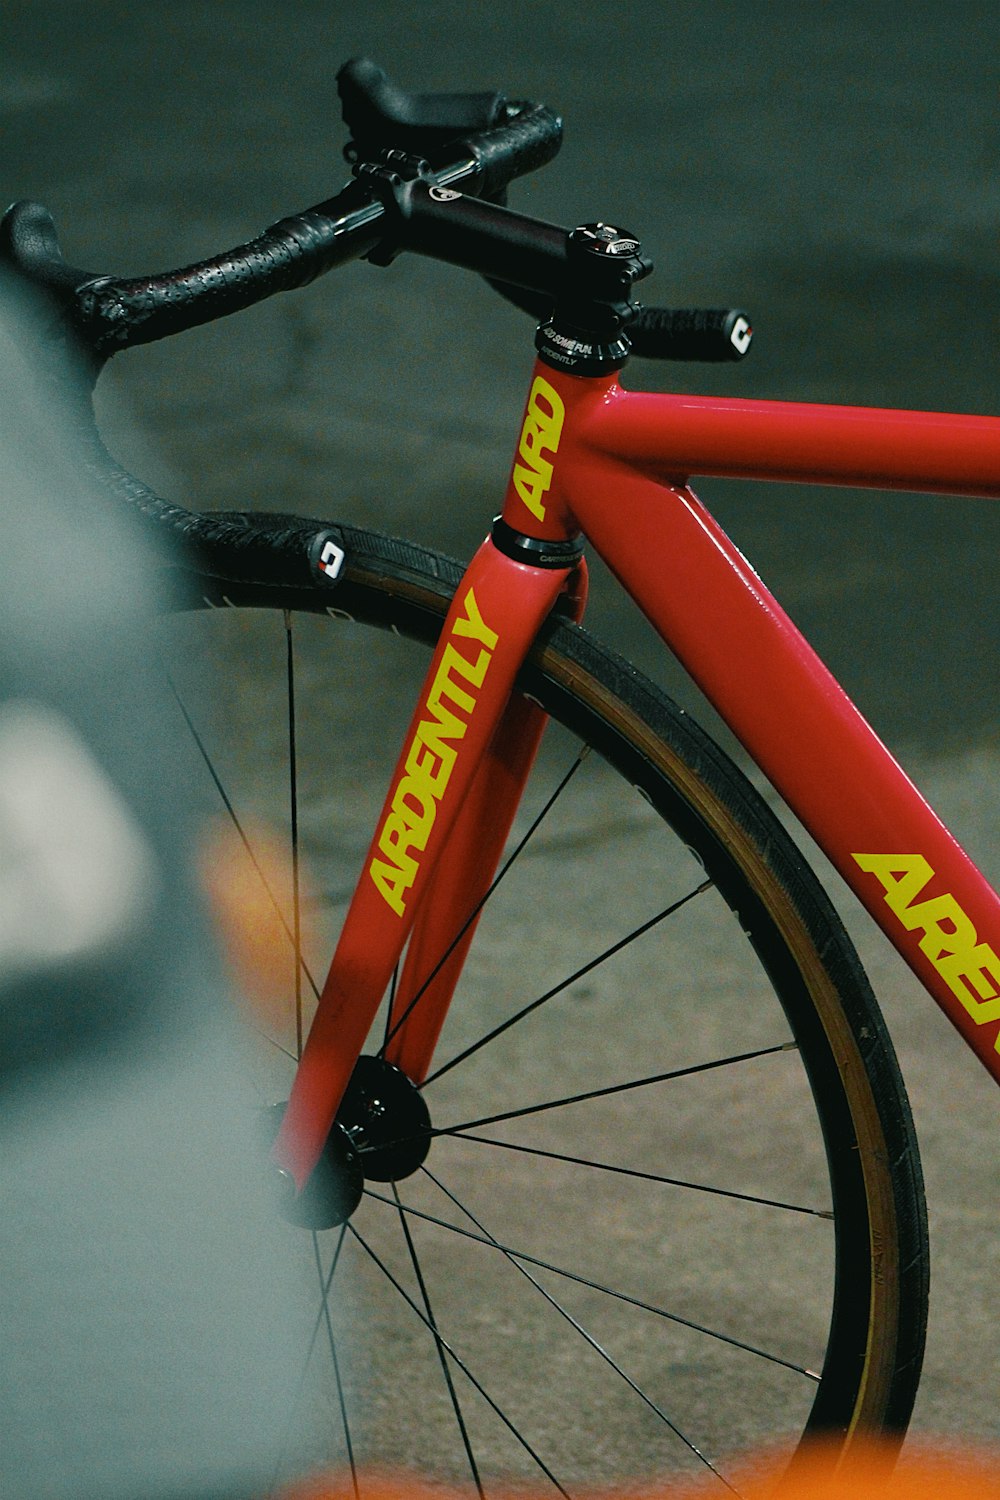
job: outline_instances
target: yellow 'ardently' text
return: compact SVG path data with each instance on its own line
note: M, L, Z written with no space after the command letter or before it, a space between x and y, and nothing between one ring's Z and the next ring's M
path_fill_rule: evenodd
M875 876L883 886L888 907L908 931L920 931L919 947L978 1025L1000 1020L1000 959L990 945L979 941L974 925L954 897L947 893L921 901L917 900L935 874L923 855L853 854L853 858L863 870ZM1000 1033L995 1048L1000 1053Z
M559 445L565 414L564 403L556 390L543 377L537 376L532 385L519 443L518 457L513 470L513 482L515 490L527 508L541 521L545 518L545 498L552 481L553 463L541 455L546 451L554 458Z
M484 623L471 586L461 601L462 613L455 619L426 700L423 712L406 752L402 774L394 791L378 842L379 857L373 858L368 872L382 896L395 914L403 916L408 895L418 872L420 855L425 849L457 757L455 742L463 740L499 636Z

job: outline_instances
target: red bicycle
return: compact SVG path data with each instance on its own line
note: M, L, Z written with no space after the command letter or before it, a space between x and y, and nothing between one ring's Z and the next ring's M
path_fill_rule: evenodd
M307 1331L306 1364L326 1345L336 1403L328 1455L357 1469L358 1451L488 1488L491 1475L545 1480L565 1495L583 1483L707 1466L727 1487L727 1456L759 1443L904 1432L919 1377L928 1296L926 1219L912 1121L889 1038L858 960L830 901L758 791L683 710L580 626L588 589L583 539L603 558L996 1079L1000 1080L1000 902L688 485L692 474L1000 496L1000 418L629 392L618 381L628 356L737 359L749 348L750 324L738 310L681 313L639 307L633 290L652 268L632 234L600 222L567 231L507 210L506 183L554 156L562 124L550 110L489 95L405 96L368 62L339 73L355 178L344 192L220 257L176 272L122 282L69 269L44 209L21 203L4 219L4 259L59 304L72 340L96 359L228 313L359 256L383 265L407 249L479 272L539 320L537 355L502 511L469 566L357 527L252 512L197 516L162 501L102 456L109 485L186 543L170 582L178 611L220 606L213 683L237 722L229 764L249 775L254 804L271 763L242 721L234 663L256 676L260 633L276 621L285 680L295 875L287 926L295 954L287 1031L272 1029L260 1050L288 1076L272 1119L284 1211L319 1273L320 1306ZM324 895L334 956L322 983L303 949L297 854L304 840ZM364 1313L352 1369L338 1353L340 1287ZM199 730L201 750L221 784L227 755Z

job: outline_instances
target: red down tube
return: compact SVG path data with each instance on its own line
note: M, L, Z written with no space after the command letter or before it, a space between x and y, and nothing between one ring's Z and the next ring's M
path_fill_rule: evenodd
M458 588L430 666L328 974L272 1154L301 1190L322 1152L348 1082L448 838L507 707L514 680L537 633L569 576L569 569L537 569L503 556L487 539L476 554ZM420 999L420 1024L435 1038L442 1018L434 1014L435 999L446 1005L451 990Z
M561 481L573 494L574 510L585 532L705 693L994 1076L1000 1082L1000 898L942 824L742 556L689 489L637 477L634 469L608 456L578 451L561 455Z

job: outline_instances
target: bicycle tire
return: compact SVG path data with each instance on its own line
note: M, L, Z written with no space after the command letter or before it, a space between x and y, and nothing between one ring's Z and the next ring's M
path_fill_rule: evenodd
M655 827L673 830L686 854L692 853L713 899L735 916L733 947L748 951L776 994L791 1034L781 1044L781 1057L801 1060L818 1118L829 1181L830 1204L808 1212L809 1232L832 1215L836 1245L817 1255L817 1264L833 1263L832 1290L815 1296L825 1303L828 1325L821 1369L801 1363L808 1395L796 1398L805 1413L794 1431L783 1430L789 1419L771 1408L771 1365L763 1374L763 1411L749 1416L741 1407L750 1403L750 1380L742 1373L720 1378L703 1355L679 1354L672 1344L662 1385L663 1398L651 1401L663 1418L667 1401L690 1402L695 1416L669 1417L670 1435L679 1427L684 1435L676 1453L656 1422L652 1439L629 1426L633 1419L598 1405L583 1421L584 1429L574 1440L585 1448L582 1464L563 1459L567 1481L545 1460L540 1474L535 1459L512 1461L511 1478L551 1478L558 1488L584 1481L618 1482L641 1473L648 1482L651 1467L660 1472L704 1463L722 1474L730 1452L763 1442L784 1441L793 1451L797 1443L821 1435L847 1449L861 1437L877 1433L902 1435L909 1417L919 1375L925 1329L928 1264L926 1224L920 1169L908 1103L886 1029L856 954L828 898L764 799L717 745L658 688L584 630L557 614L546 624L519 681L519 691L542 704L555 723L598 753L601 779L609 765L624 790L636 789L655 815ZM175 607L184 611L206 605L282 611L286 623L298 613L320 615L328 622L353 622L348 655L355 659L360 648L357 627L371 626L429 646L435 641L452 593L461 576L461 565L427 549L351 527L335 527L346 554L345 567L333 593L326 585L302 583L301 575L271 576L266 583L223 580L193 570L182 575L183 587L175 591ZM707 1208L701 1203L685 1224L697 1236L708 1232L711 1255L706 1259L706 1241L696 1239L695 1265L685 1286L699 1308L703 1306L698 1283L705 1267L717 1256L735 1255L728 1230L713 1240L702 1221L716 1210L716 1198L741 1212L780 1217L779 1200L744 1184L749 1206L742 1204L739 1187L707 1185ZM776 1282L798 1270L800 1250L790 1251L785 1227L777 1235L774 1250L762 1255L752 1232L741 1221L740 1234L747 1234L743 1263L748 1281L761 1280L762 1291L737 1287L733 1295L739 1329L753 1324L751 1303L781 1297ZM779 1155L782 1133L799 1126L798 1080L788 1105L766 1085L736 1083L737 1124L728 1133L722 1154L745 1146L740 1137L757 1129L756 1102L764 1096L774 1113ZM726 958L720 960L722 980L710 969L711 996L750 1033L755 1022L745 1022L761 981L756 967L753 980L727 980ZM603 1253L614 1262L620 1238L639 1240L632 1209L606 1209L603 1194L583 1192L583 1200L595 1203L594 1214L615 1227ZM412 1433L396 1446L384 1442L390 1422L380 1415L368 1419L373 1462L411 1464ZM546 1152L547 1146L509 1145L503 1152L493 1140L494 1155L521 1161L560 1159L543 1170L570 1172L571 1151ZM508 1235L486 1231L488 1245L513 1243L521 1265L544 1279L545 1253L533 1257L516 1246L517 1237L537 1215L514 1213L517 1225ZM442 1478L469 1476L469 1441L462 1430L455 1461L443 1458L436 1443L425 1467ZM221 519L260 539L291 522L288 517L229 514ZM644 1169L605 1162L613 1147L607 1140L592 1163L603 1188L613 1171L623 1180L622 1195L641 1179L628 1175ZM436 1333L423 1331L441 1367L449 1365L473 1406L486 1410L477 1385L469 1386L461 1366L442 1352ZM710 1393L713 1411L723 1394L733 1408L732 1433L720 1437L714 1415L704 1415L709 1396L699 1404L700 1384ZM605 1031L580 1033L585 1036L613 1035L633 1012L615 995L605 1001ZM414 1232L434 1233L417 1208L403 1202L394 1189L399 1225L405 1220ZM357 1458L340 1417L333 1424L340 1450L320 1457L353 1464ZM712 948L724 926L712 914L695 934L695 948ZM561 1188L543 1200L555 1218L565 1200L577 1204L575 1223L579 1232L581 1197ZM732 1094L711 1094L713 1071L708 1067L709 1115L729 1109ZM594 1256L581 1255L585 1270L574 1286L605 1286L593 1272ZM548 1346L533 1333L525 1346L544 1370ZM648 1332L624 1339L628 1352L645 1360ZM671 1337L680 1338L686 1328L707 1326L704 1316L669 1323ZM655 1128L666 1110L633 1122L632 1138ZM773 1147L759 1153L753 1149L752 1170L769 1169L775 1155ZM526 961L527 948L518 932L516 954L507 953L508 971ZM489 1118L517 1099L491 1098L478 1114ZM688 1017L712 1012L705 1004L684 1007L683 1001L677 1013L686 1030ZM819 1159L818 1147L795 1145L792 1176L811 1152ZM663 1310L651 1294L646 1302L650 1322L661 1329ZM575 1375L575 1356L560 1356L559 1380ZM741 1067L762 1068L762 1051L746 1063L733 1063L728 1088ZM420 1323L417 1283L411 1283L410 1310L402 1298L399 1306L410 1316L415 1305ZM574 1030L588 1024L578 1019L588 1002L581 997L568 1025ZM466 1237L485 1243L471 1215L464 1223ZM568 1038L546 1054L560 1060L571 1053ZM666 1225L686 1222L674 1206L663 1211ZM515 1067L518 1079L535 1054L529 1046ZM760 1349L752 1336L736 1339L736 1350ZM560 1420L555 1418L542 1426L542 1449ZM480 1296L479 1282L474 1279L461 1303ZM686 1141L679 1129L672 1149L685 1156ZM685 1372L690 1376L691 1397L678 1395ZM790 1330L808 1319L798 1310L787 1320ZM632 1139L620 1127L611 1131L616 1145ZM604 1466L604 1449L616 1449L615 1433L624 1430L622 1441ZM670 1175L668 1170L651 1174L673 1180L675 1199L684 1191ZM483 1472L500 1473L497 1460L487 1459ZM640 1091L622 1094L633 1110ZM444 1338L443 1322L433 1312L430 1318ZM673 984L687 979L675 969L669 975ZM673 1275L677 1246L666 1257ZM650 1237L665 1233L654 1225L650 1210ZM657 1183L654 1188L663 1198L672 1188ZM443 1273L446 1285L456 1284L452 1270ZM415 1179L402 1184L405 1196L415 1187ZM392 1218L391 1199L380 1211ZM628 1251L638 1264L645 1251ZM590 1041L595 1062L602 1048ZM648 1041L650 1058L661 1043ZM553 856L550 869L557 872L561 859ZM712 1429L708 1443L698 1424ZM326 1270L315 1253L321 1281ZM363 705L354 705L351 711L356 721ZM384 776L378 784L379 798L387 784ZM804 1307L801 1282L795 1296ZM811 1270L803 1283L812 1292ZM641 1420L648 1417L647 1391ZM579 1065L578 1052L572 1051L572 1066ZM458 1146L472 1137L458 1133ZM331 1232L343 1245L345 1232ZM522 1352L520 1366L528 1368L528 1357ZM731 1402L729 1380L738 1388ZM733 1356L741 1373L742 1353ZM626 1291L641 1306L645 1299ZM772 1253L775 1267L765 1274ZM472 1459L473 1479L481 1483ZM454 1211L445 1219L454 1227ZM500 1072L508 1084L513 1074ZM651 1273L658 1286L661 1272ZM546 880L554 878L546 864ZM669 1009L669 995L660 1004Z

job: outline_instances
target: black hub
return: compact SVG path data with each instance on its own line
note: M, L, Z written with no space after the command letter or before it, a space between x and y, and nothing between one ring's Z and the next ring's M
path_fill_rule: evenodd
M430 1116L420 1091L398 1067L378 1057L364 1055L359 1058L336 1117L359 1154L363 1174L366 1179L384 1182L401 1180L416 1171L426 1158L430 1144Z
M431 1138L430 1115L418 1089L398 1067L374 1056L361 1056L358 1061L320 1159L301 1192L296 1193L290 1176L281 1172L281 1213L291 1223L315 1230L331 1228L346 1222L359 1204L366 1179L381 1182L398 1181L414 1173L427 1156ZM268 1110L272 1141L286 1108L282 1102Z
M335 1122L316 1166L301 1191L297 1193L290 1173L279 1172L279 1206L282 1216L298 1226L316 1230L331 1228L346 1222L352 1215L363 1195L364 1177L358 1153L349 1135L339 1124ZM285 1111L285 1102L270 1107L267 1113L270 1118L272 1141Z

